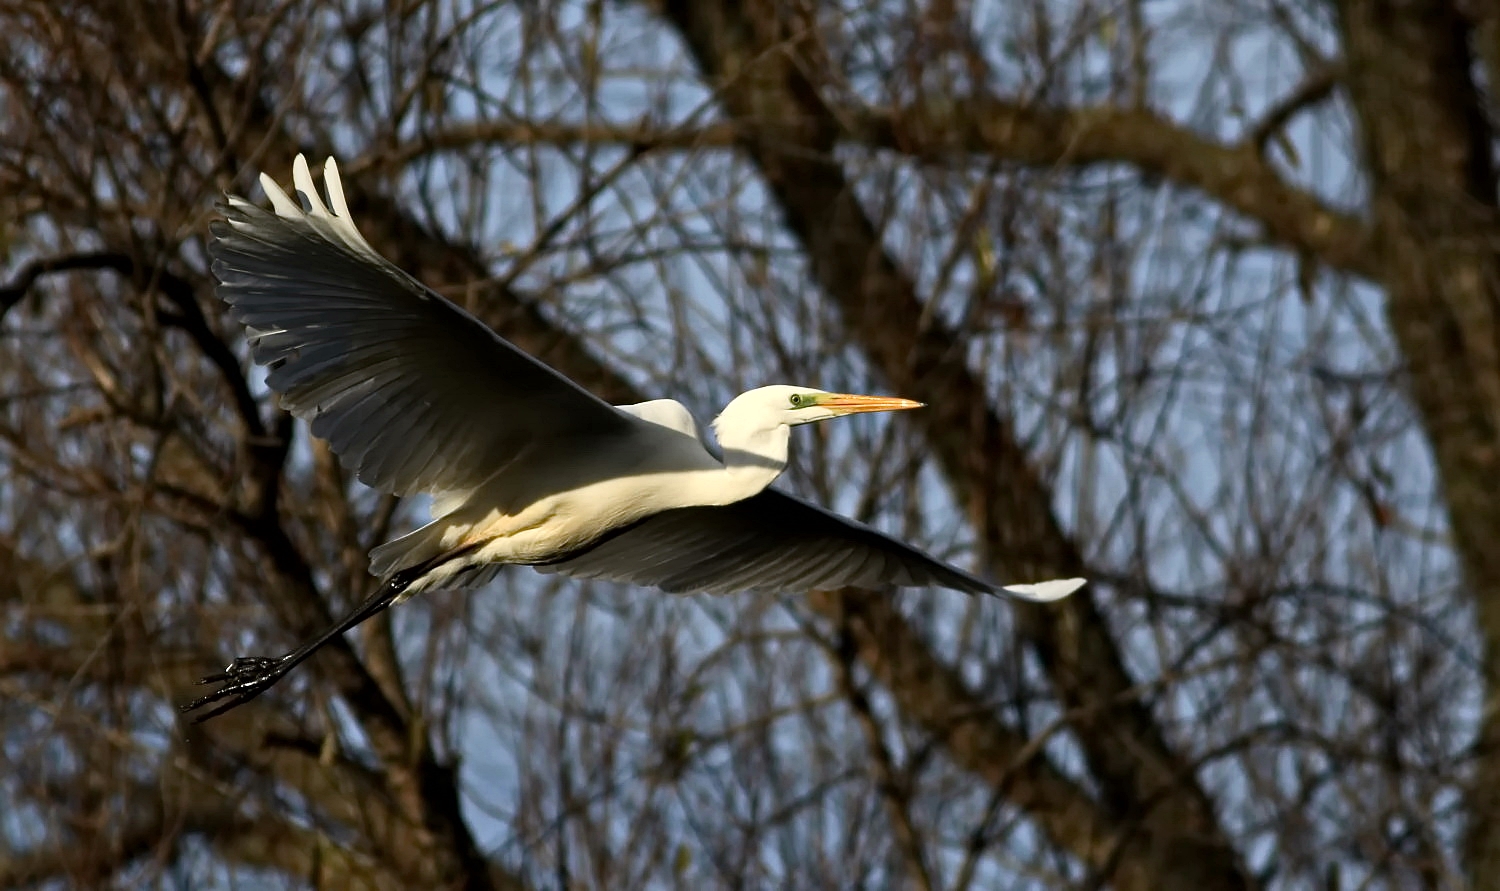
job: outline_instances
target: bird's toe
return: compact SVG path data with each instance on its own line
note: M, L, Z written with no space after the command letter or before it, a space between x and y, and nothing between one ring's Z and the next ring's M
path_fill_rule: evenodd
M201 678L197 683L201 685L219 683L223 686L181 707L183 713L193 713L216 703L222 703L216 708L194 715L194 722L201 722L229 710L254 698L276 683L284 673L285 658L249 657L239 657L229 664L223 672Z

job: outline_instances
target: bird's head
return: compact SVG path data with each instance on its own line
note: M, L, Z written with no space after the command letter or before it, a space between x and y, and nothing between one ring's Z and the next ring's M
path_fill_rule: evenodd
M735 399L725 409L724 416L734 415L757 416L765 422L793 426L834 418L854 413L901 410L923 407L923 403L903 398L827 392L819 389L786 385L772 385L748 391Z

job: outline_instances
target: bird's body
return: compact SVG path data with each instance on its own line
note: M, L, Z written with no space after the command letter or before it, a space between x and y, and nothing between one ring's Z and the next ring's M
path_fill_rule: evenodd
M728 464L714 456L698 436L692 413L672 399L616 407L634 422L608 434L557 440L526 449L471 491L450 493L434 502L433 522L371 551L371 573L386 578L401 570L424 565L431 568L403 591L397 601L450 582L464 584L464 573L489 564L550 564L581 550L613 530L625 528L649 516L677 508L731 503L762 491L785 468L788 436L770 436L761 453L749 453L731 443Z
M199 720L255 697L327 641L390 605L434 586L483 584L504 564L529 564L544 572L638 584L676 592L786 591L839 586L932 585L1034 601L1059 600L1083 584L1082 578L998 587L882 534L770 487L787 466L791 427L858 412L911 409L919 402L778 385L749 390L730 402L713 423L719 454L708 449L689 410L670 399L613 407L500 338L477 320L379 257L353 225L333 159L324 167L329 205L319 196L304 158L297 157L293 181L309 208L302 209L266 175L260 177L274 211L232 196L209 246L221 296L248 331L254 360L270 369L266 380L288 410L307 421L363 483L387 493L433 495L433 521L371 551L371 569L383 583L362 605L320 638L278 659L242 658L208 681L226 685L189 705L190 711L227 699Z

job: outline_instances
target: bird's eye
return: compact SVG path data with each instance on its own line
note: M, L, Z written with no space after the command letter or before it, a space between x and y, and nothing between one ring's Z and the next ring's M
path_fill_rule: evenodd
M799 394L794 394L790 396L790 405L795 408L800 407L803 403L803 397Z

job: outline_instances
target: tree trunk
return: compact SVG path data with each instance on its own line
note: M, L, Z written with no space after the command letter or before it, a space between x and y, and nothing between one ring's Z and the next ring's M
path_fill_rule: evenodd
M810 17L788 17L780 3L723 1L667 3L667 11L742 131L744 147L761 170L791 229L802 241L819 284L842 313L850 334L895 388L932 404L921 420L936 457L976 524L980 540L994 563L1016 577L1074 575L1082 571L1078 550L1054 519L1047 490L981 380L969 369L952 333L928 315L909 277L890 256L832 154L841 124L821 100L821 88L835 81L810 34L815 33ZM1172 748L1145 702L1130 693L1135 686L1104 619L1086 592L1052 608L1024 608L1020 621L1028 642L1036 648L1074 720L1072 724L1103 798L1098 825L1108 827L1105 840L1052 833L1105 881L1120 889L1204 891L1253 887L1196 778L1192 762ZM916 690L891 692L912 714Z
M1410 387L1433 444L1465 582L1474 599L1483 646L1484 706L1468 805L1467 872L1474 888L1500 888L1500 714L1495 697L1500 687L1500 553L1492 538L1500 526L1500 503L1493 491L1500 472L1500 283L1496 252L1500 245L1492 133L1475 83L1469 26L1451 2L1342 2L1339 9L1348 63L1348 92L1358 118L1370 180L1370 208L1392 328L1406 356Z

